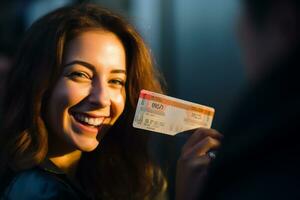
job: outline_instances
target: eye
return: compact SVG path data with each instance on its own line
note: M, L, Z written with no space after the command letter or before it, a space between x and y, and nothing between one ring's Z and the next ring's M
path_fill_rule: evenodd
M91 80L93 78L91 77L90 76L90 75L84 72L80 71L75 71L70 73L66 76L74 80L81 79L87 79Z
M120 86L121 87L125 85L125 81L121 79L112 79L108 81L110 82L109 83L116 86Z

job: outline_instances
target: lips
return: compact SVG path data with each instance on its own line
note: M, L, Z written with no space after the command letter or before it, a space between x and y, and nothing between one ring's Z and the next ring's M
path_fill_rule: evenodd
M108 117L104 116L98 115L83 113L75 112L71 112L73 113L70 113L74 121L74 124L77 130L78 131L83 134L86 134L91 136L94 137L97 135L103 124L105 119Z
M88 115L79 113L74 113L73 115L75 119L81 123L85 124L85 125L97 127L101 125L103 122L105 118L106 117L92 117Z

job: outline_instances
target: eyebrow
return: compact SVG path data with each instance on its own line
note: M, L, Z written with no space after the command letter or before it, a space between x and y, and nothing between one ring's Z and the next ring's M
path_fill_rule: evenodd
M63 64L63 68L76 64L78 64L86 67L90 69L91 71L95 71L95 69L96 67L92 64L85 61L77 60L73 60L75 61L72 61L64 65ZM114 69L109 72L111 73L124 73L126 76L126 70L120 69Z

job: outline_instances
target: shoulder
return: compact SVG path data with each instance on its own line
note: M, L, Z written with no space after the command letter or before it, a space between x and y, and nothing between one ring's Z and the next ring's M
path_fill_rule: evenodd
M6 189L4 193L3 199L9 199L13 200L16 199L20 200L35 199L39 200L40 199L46 200L51 199L79 199L75 196L77 196L70 186L62 180L55 176L56 175L51 174L39 169L32 169L21 172L14 177Z

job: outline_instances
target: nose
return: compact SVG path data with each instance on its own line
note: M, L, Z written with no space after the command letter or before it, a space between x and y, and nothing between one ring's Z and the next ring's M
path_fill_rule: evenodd
M92 105L103 108L111 105L109 90L106 83L95 83L92 87L90 93L88 97L88 100Z

